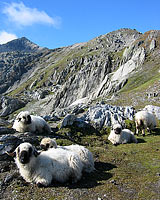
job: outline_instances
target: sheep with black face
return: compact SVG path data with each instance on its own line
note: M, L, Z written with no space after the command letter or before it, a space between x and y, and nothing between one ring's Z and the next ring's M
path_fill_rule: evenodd
M114 124L113 127L113 131L112 129L108 138L108 140L112 142L112 144L116 145L121 144L130 143L134 142L132 143L137 143L137 141L136 137L135 137L133 132L128 129L122 129L122 126L119 124Z
M31 182L35 183L39 186L49 186L54 180L63 183L71 179L73 183L77 182L81 178L83 165L79 158L75 153L67 151L63 149L49 149L48 151L44 151L40 153L38 153L36 149L29 143L26 142L21 144L16 148L15 153L15 161L21 175L26 181L27 182Z
M17 116L15 120L12 128L19 132L23 132L42 133L44 132L48 134L51 133L51 129L49 125L47 123L42 117L38 116L30 115L28 111L24 111L20 112Z

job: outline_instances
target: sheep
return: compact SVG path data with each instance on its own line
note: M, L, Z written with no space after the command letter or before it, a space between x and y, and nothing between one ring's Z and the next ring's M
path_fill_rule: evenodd
M36 148L29 143L27 142L23 142L25 143L22 143L16 148L14 152L15 158L15 162L18 168L21 175L27 183L36 183L38 187L39 186L43 186L46 187L51 185L52 181L57 181L61 183L63 183L71 179L73 184L74 183L78 182L77 181L81 179L83 165L78 156L74 152L68 151L65 150L60 148L54 149L50 149L47 151L42 151L40 154L36 149Z
M41 148L42 149L46 151L47 150L50 148L57 148L58 147L56 142L55 139L52 138L52 139L48 137L46 137L42 139L40 144Z
M135 115L136 132L137 136L139 131L140 130L142 129L142 135L145 136L145 129L147 129L150 133L151 131L151 130L155 129L157 125L156 121L156 117L154 116L155 115L147 111L143 110L138 112Z
M42 133L44 132L49 134L51 133L51 129L49 125L47 123L42 117L38 116L30 115L28 111L23 111L21 112L17 115L17 116L15 120L12 128L19 132L30 132L35 133L39 132L37 133Z
M50 148L54 148L57 149L57 148L66 150L71 151L78 154L79 157L83 164L83 171L89 173L94 171L95 170L94 163L93 155L88 149L83 146L79 145L75 144L77 145L61 146L57 146L57 145L56 141L52 138L53 139L49 138L43 138L41 141L40 145L43 150L46 150Z
M133 132L128 129L122 129L122 126L119 124L114 124L113 127L113 131L112 129L108 137L108 140L112 142L112 144L116 145L121 144L130 143L134 142L132 143L137 143L137 141L136 137L135 137Z

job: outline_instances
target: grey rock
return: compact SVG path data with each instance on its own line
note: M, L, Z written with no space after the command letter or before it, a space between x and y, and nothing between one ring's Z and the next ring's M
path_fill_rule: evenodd
M61 124L61 128L62 128L73 125L73 124L77 119L78 118L74 115L68 114L63 120Z
M14 129L5 127L0 127L0 135L9 134L14 134L16 131Z
M33 94L33 98L39 100L40 99L44 99L46 96L47 95L49 94L48 90L38 90Z
M0 160L7 159L6 152L13 152L19 144L23 143L24 142L28 142L34 145L38 145L39 143L38 136L32 134L32 133L27 132L25 133L16 133L13 135L10 134L1 136L0 139Z
M158 106L148 105L146 106L145 106L143 110L146 110L154 114L159 121L160 119L160 107Z
M5 120L5 119L0 118L0 126L6 126L10 124L10 122Z
M83 120L85 119L77 117L76 116L71 114L67 114L65 118L63 120L61 124L61 127L59 128L64 128L70 126L78 127L79 128L84 130L89 129L87 130L91 129L89 130L93 129L93 126L88 122ZM95 131L97 132L96 129Z
M25 106L26 102L24 102L24 101L9 97L5 96L0 96L1 100L0 98L0 106L1 110L0 113L0 117L4 117L23 107Z
M83 115L81 119L85 120L83 121L93 122L97 128L98 128L102 129L104 125L105 126L111 126L115 123L119 123L123 125L121 126L125 126L125 119L128 119L133 120L135 112L133 107L123 107L107 105L104 104L100 104L89 108L85 115Z
M15 136L11 135L5 135L1 137L0 138L0 144L1 142L0 149L0 155L3 155L7 153L5 152L13 152L17 146L21 143L22 143L22 140Z
M150 51L154 50L156 47L156 40L153 39L150 44Z

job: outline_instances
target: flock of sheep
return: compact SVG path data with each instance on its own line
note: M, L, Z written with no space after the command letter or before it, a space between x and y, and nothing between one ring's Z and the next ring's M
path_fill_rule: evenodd
M33 182L40 186L49 186L53 180L62 183L69 181L75 183L80 180L83 172L89 173L95 171L93 155L88 149L83 146L79 145L62 146L58 146L55 140L50 138L44 138L41 142L41 151L37 151L35 147L29 143L26 142L21 144L16 148L14 152L8 154L14 157L17 166L22 177L28 182ZM16 131L21 132L43 133L44 132L51 133L51 128L43 118L36 116L31 115L26 111L21 111L17 116L14 122L13 127ZM119 124L114 124L112 129L109 135L108 139L111 143L115 145L134 142L137 143L137 140L133 132L128 129L122 129L122 126ZM135 114L136 133L137 135L139 130L142 130L142 134L145 135L145 129L151 130L156 127L156 120L155 115L146 111L140 111Z

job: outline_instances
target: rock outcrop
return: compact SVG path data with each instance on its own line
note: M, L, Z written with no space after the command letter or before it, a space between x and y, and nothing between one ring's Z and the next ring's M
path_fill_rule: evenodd
M17 110L25 106L27 102L24 102L24 101L9 97L5 96L1 96L0 94L0 117L5 117Z
M105 99L107 100L112 97L128 84L130 78L137 73L142 73L149 64L148 62L156 58L157 66L159 61L159 45L160 31L150 31L142 34L135 30L127 29L120 29L93 39L84 43L75 44L71 46L50 50L46 49L42 49L24 38L12 41L5 46L0 46L0 74L1 78L0 83L0 94L6 94L10 93L14 96L23 98L32 103L32 106L28 106L31 112L33 112L44 115L51 114L56 108L65 108L78 102L83 101L88 104L99 99ZM7 50L13 45L17 46L17 51L15 51L16 47L11 51Z

